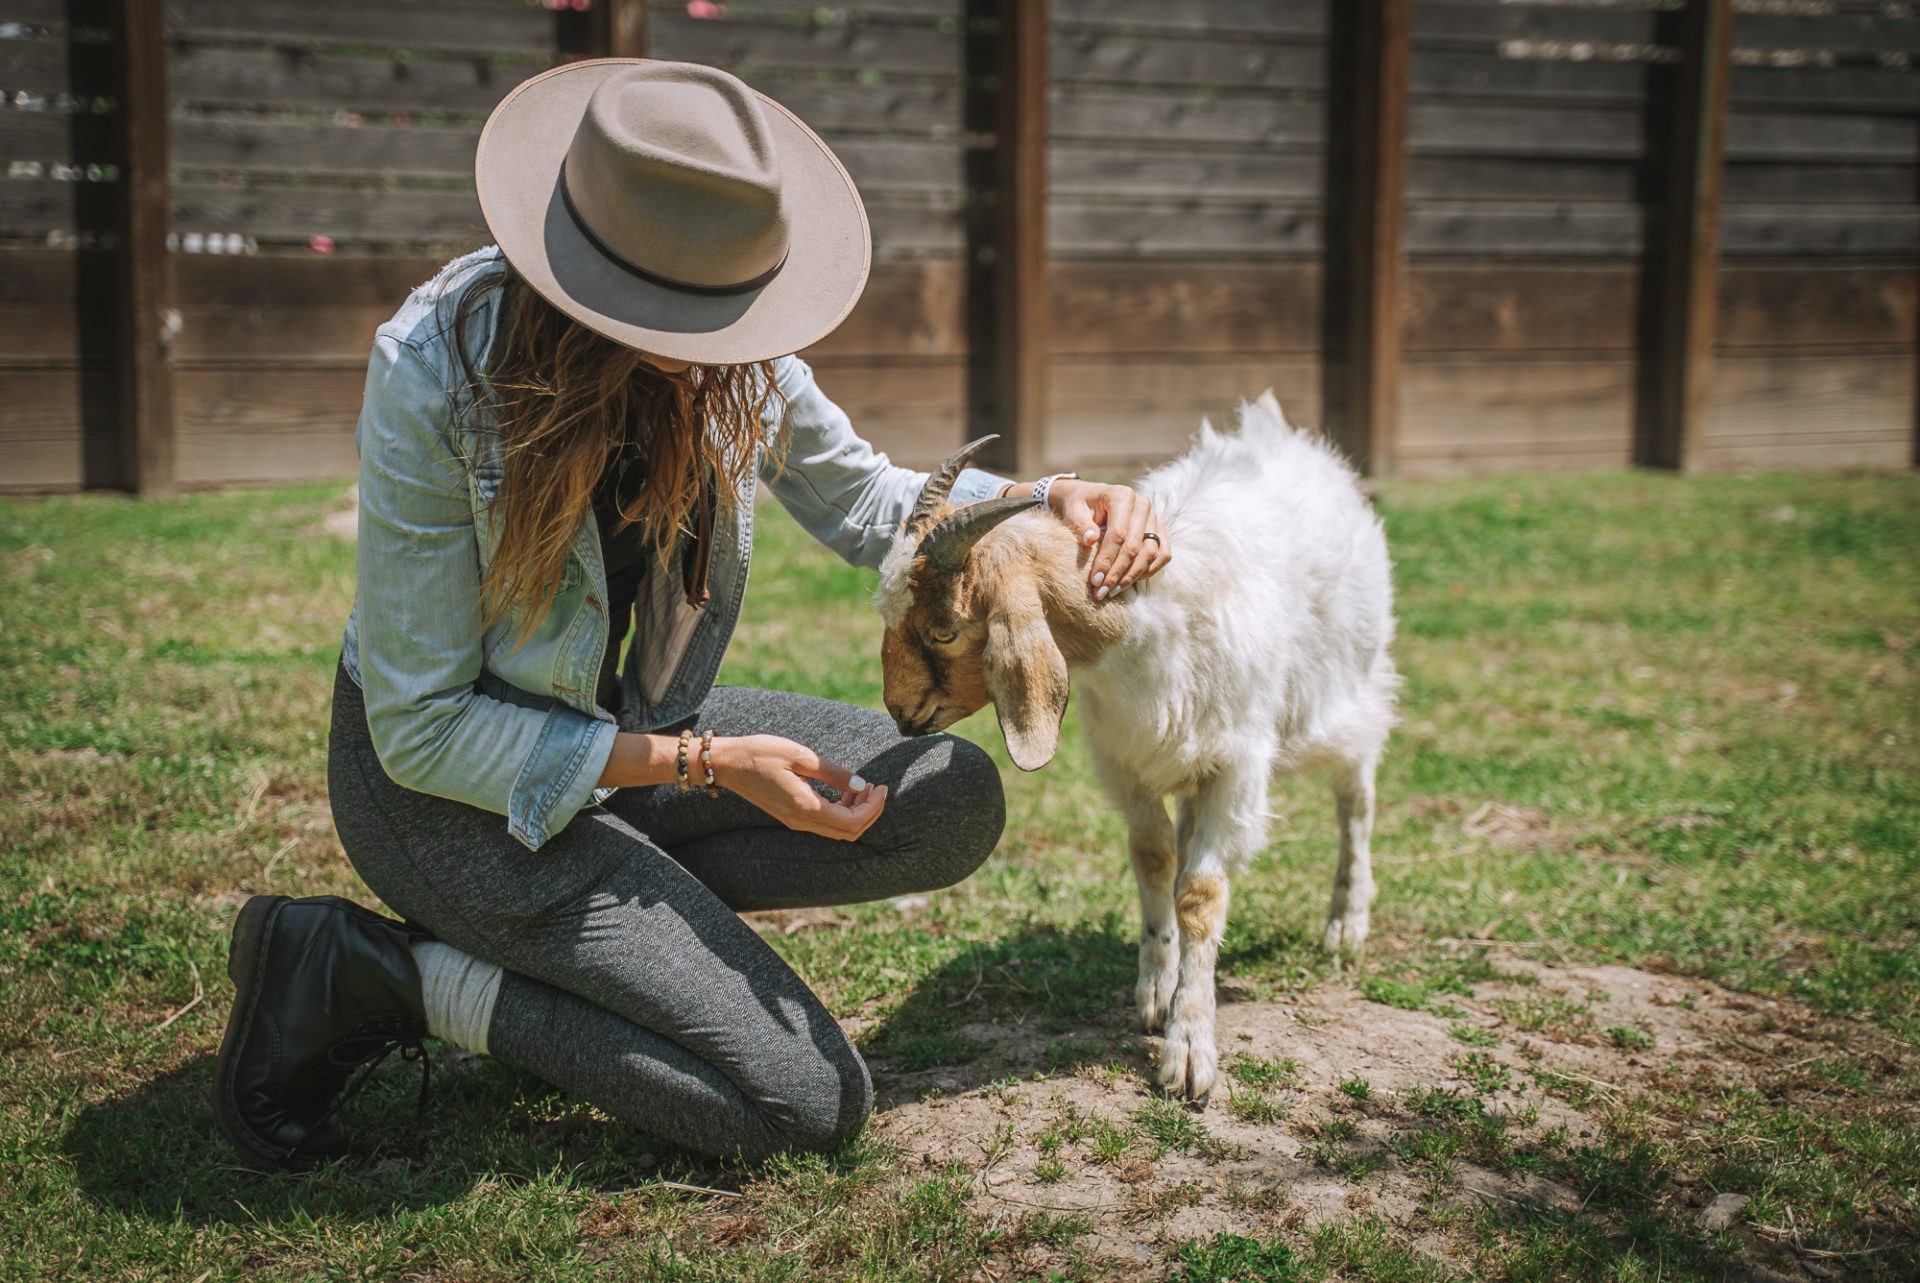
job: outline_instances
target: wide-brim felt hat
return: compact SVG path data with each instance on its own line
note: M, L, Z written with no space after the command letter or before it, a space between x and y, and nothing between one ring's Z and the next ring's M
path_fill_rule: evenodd
M599 59L567 64L534 77L514 89L492 112L477 146L476 180L483 217L510 265L551 305L598 334L653 355L700 364L741 364L783 356L815 343L846 318L864 286L871 262L870 231L856 187L830 148L791 112L723 71L699 65L636 59Z

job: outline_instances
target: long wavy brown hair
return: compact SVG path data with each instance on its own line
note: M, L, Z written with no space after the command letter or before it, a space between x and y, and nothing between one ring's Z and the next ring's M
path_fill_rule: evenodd
M569 553L591 513L597 488L610 471L640 469L638 487L630 476L619 486L620 530L634 528L665 564L692 520L702 486L714 492L720 513L731 509L754 470L762 414L777 392L771 362L730 366L691 366L680 375L660 372L637 351L589 330L548 303L509 266L503 275L468 289L454 318L455 340L470 385L490 395L503 449L503 476L492 505L493 552L481 583L483 628L518 614L517 645L529 638L552 607ZM501 294L497 328L483 371L472 368L465 333L479 301L494 289Z

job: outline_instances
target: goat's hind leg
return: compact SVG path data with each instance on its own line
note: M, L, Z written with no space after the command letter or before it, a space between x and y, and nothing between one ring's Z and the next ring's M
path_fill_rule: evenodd
M1337 804L1340 848L1322 948L1337 957L1344 949L1357 958L1363 956L1369 928L1370 905L1376 891L1371 872L1370 839L1374 820L1377 753L1370 753L1338 763L1333 770L1333 785Z
M1130 794L1124 805L1129 826L1129 851L1139 893L1142 918L1135 1006L1146 1032L1159 1032L1165 1025L1174 996L1178 975L1179 944L1174 901L1176 864L1174 831L1161 798Z

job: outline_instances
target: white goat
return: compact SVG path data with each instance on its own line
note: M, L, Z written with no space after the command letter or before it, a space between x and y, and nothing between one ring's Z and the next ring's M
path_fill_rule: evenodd
M1127 818L1142 915L1136 1008L1148 1032L1165 1029L1157 1076L1162 1088L1203 1102L1217 1080L1214 973L1228 905L1229 881L1266 841L1269 779L1277 772L1329 769L1339 812L1340 854L1323 944L1328 951L1363 949L1373 891L1369 851L1377 761L1392 724L1397 675L1387 651L1393 629L1389 559L1382 530L1347 465L1316 437L1289 428L1270 392L1241 408L1238 433L1218 433L1205 423L1192 449L1139 482L1166 527L1173 563L1124 594L1096 603L1086 588L1088 550L1063 523L1020 498L949 509L945 496L979 441L952 457L930 478L883 568L877 601L887 625L882 647L886 704L904 734L931 733L993 701L1013 760L1025 771L1042 767L1055 753L1071 677L1080 683L1082 719L1098 777Z

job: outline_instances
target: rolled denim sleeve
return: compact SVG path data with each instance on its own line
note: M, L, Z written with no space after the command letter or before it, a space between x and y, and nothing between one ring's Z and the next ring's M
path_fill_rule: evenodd
M474 689L483 667L479 552L467 471L453 450L452 407L445 386L410 343L382 333L375 342L357 434L360 491L356 612L361 679L371 739L386 772L405 787L505 814L514 837L536 849L588 802L613 747L616 727L562 704L546 710L509 705Z
M775 362L776 381L784 397L784 413L768 422L769 445L761 476L788 512L812 535L851 564L878 569L929 474L896 466L857 434L845 412L821 392L808 365L795 355ZM957 505L993 497L1009 479L971 467L962 471L949 497ZM783 402L776 397L772 410L779 411Z

